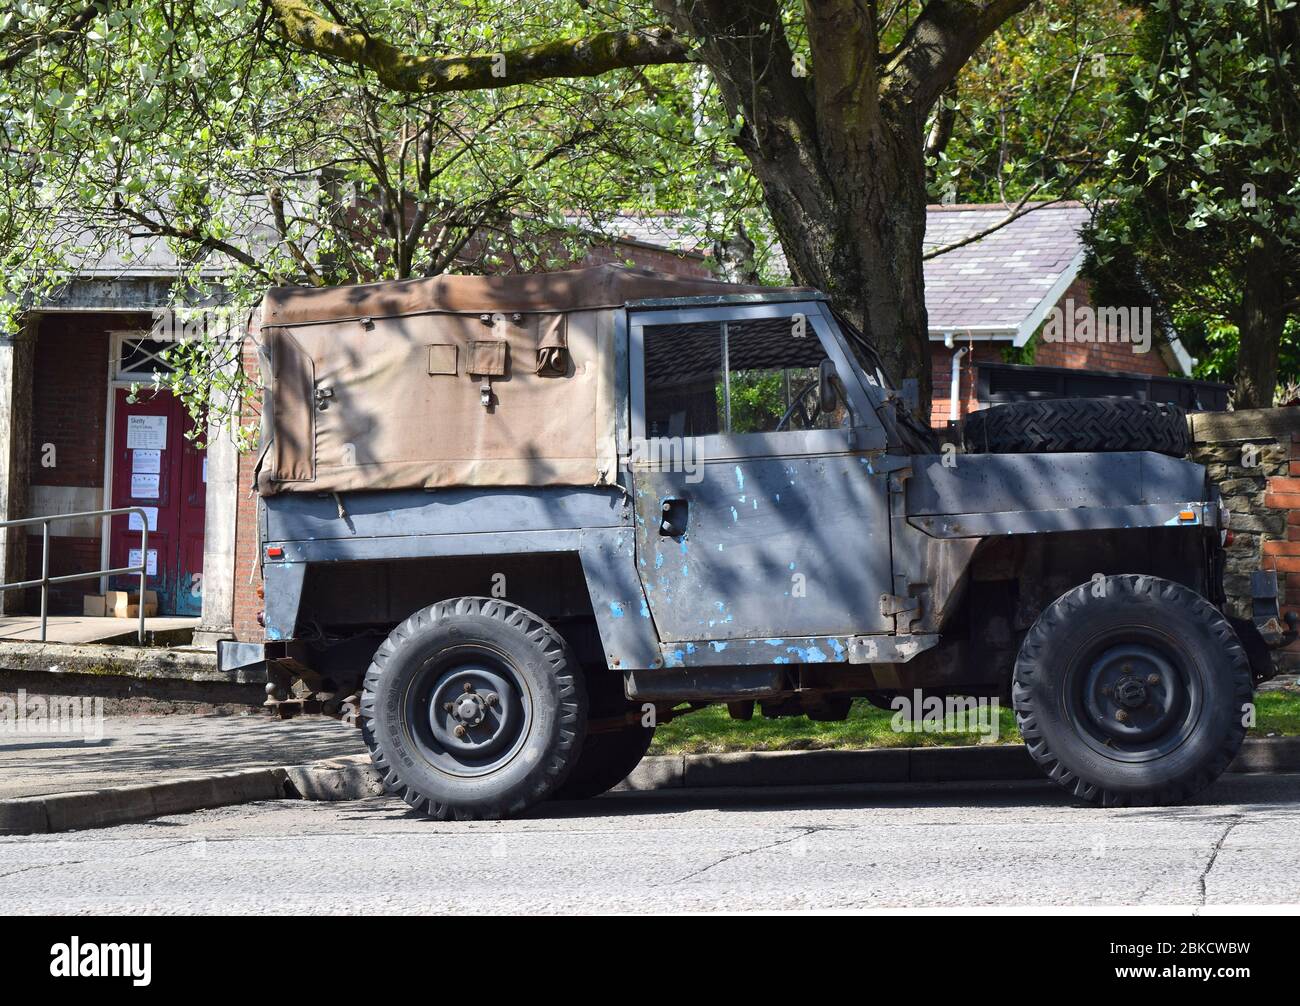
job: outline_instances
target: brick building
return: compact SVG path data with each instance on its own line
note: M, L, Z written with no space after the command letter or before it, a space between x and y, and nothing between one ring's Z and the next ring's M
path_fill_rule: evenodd
M1053 388L1059 374L1006 369L1008 356L1032 356L1032 367L1131 375L1168 384L1165 378L1190 376L1193 362L1172 332L1152 331L1149 318L1135 305L1094 305L1087 281L1079 274L1085 257L1080 232L1090 213L1081 204L1064 202L1036 210L985 236L925 262L926 300L932 350L932 426L941 427L1019 390L1031 395L1040 387L1044 397L1061 397ZM955 245L999 223L1007 214L1006 207L979 205L930 206L925 243L928 251ZM1055 310L1062 323L1060 332L1049 327ZM1122 389L1094 393L1123 394Z

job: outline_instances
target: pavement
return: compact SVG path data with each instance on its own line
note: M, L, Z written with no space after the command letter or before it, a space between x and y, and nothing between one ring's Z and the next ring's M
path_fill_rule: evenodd
M108 617L74 616L48 616L46 641L62 643L88 643L129 636L133 641L138 630L138 619L123 619ZM30 641L40 641L40 615L0 615L0 639ZM201 620L197 617L177 616L157 616L145 619L146 633L165 633L195 628Z
M1015 906L1145 906L1208 914L1234 906L1300 906L1300 775L1226 775L1193 806L1105 811L1077 806L1050 784L1041 782L615 793L582 803L549 803L526 820L441 824L413 814L399 801L379 798L344 803L262 802L71 834L0 837L0 914L123 913L448 913L452 914L817 910Z
M50 794L168 782L215 773L224 773L366 754L358 729L330 718L308 717L278 721L261 711L242 716L169 716L103 717L102 739L94 740L98 730L93 716L74 734L47 736L0 732L0 800Z

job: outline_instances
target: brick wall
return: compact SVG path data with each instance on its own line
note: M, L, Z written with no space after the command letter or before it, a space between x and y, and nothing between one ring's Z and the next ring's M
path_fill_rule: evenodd
M1300 408L1218 413L1197 413L1191 418L1195 442L1192 459L1205 464L1231 513L1232 542L1226 548L1225 588L1228 611L1233 617L1251 617L1250 574L1259 569L1277 571L1283 595L1283 611L1300 611ZM1300 667L1300 641L1275 654L1275 662L1284 669Z
M107 373L112 315L61 314L45 316L38 324L33 367L33 424L30 455L31 485L103 487ZM42 463L46 443L54 446L56 466L46 468Z
M1165 376L1169 371L1154 339L1148 352L1134 353L1131 343L1069 342L1047 342L1040 336L1035 344L1034 365L1097 370L1108 370ZM1064 310L1066 300L1072 300L1076 310L1092 304L1089 284L1082 278L1076 278L1057 304Z

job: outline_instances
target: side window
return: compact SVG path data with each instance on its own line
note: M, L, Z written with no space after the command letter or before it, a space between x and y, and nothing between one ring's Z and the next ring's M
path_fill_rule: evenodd
M799 318L782 317L753 320L645 327L644 335L647 435L651 437L693 437L724 433L737 434L837 428L851 422L844 404L828 415L818 408L818 366L827 357L809 321Z

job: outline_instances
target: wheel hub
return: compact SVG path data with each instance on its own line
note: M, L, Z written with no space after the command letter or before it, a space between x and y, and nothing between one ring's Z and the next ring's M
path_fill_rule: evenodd
M459 774L474 774L493 760L507 757L519 741L525 729L527 716L520 691L506 672L486 661L474 661L446 667L437 672L427 698L427 723L436 749L430 751L433 761Z
M1140 643L1112 645L1098 655L1085 672L1081 697L1086 720L1102 738L1112 742L1140 743L1162 737L1176 725L1185 710L1188 693L1182 676L1165 654L1155 647Z

